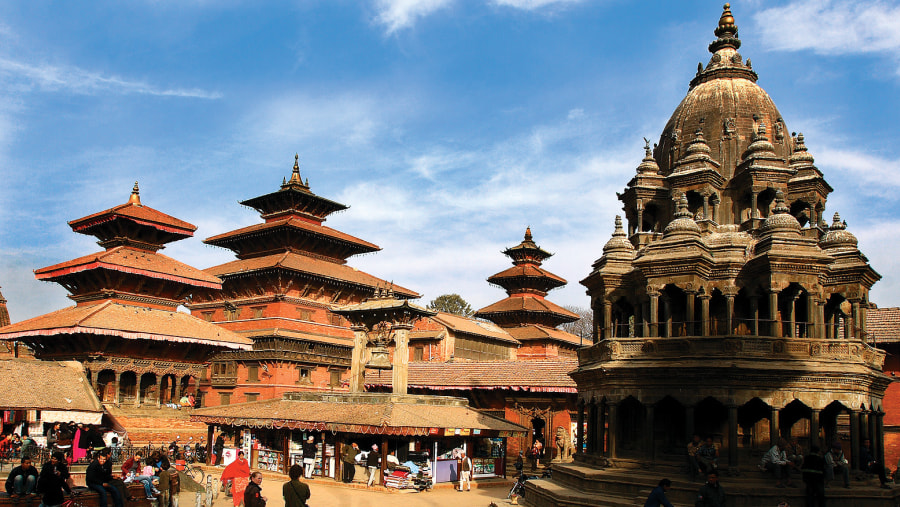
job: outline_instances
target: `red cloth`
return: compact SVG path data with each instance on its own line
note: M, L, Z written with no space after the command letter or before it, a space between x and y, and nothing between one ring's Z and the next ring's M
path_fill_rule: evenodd
M232 495L235 506L239 506L243 501L243 493L249 483L249 479L250 471L249 464L246 459L239 459L226 466L220 479L223 483L227 480L232 479Z

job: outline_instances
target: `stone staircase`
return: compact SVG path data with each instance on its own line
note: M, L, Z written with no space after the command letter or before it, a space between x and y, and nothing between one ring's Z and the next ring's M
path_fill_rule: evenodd
M526 494L521 503L534 507L642 507L651 491L662 478L668 478L674 483L667 496L675 506L693 505L702 482L691 482L678 464L667 464L638 467L618 466L614 468L599 469L578 463L553 465L553 479L533 479L526 483ZM798 475L793 476L795 488L775 488L772 477L754 469L737 476L721 475L720 482L727 494L729 507L774 507L784 500L794 507L805 505L803 484ZM829 506L866 507L900 507L900 485L891 490L879 489L877 479L866 476L854 476L850 489L844 489L838 481L825 491Z

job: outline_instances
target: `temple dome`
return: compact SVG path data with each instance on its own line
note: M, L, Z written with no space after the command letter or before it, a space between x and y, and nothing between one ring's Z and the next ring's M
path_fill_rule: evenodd
M757 127L761 122L769 127L769 136L776 154L786 159L792 154L792 140L780 112L768 94L756 84L757 76L751 67L749 59L745 62L737 50L740 44L730 11L727 7L715 32L719 38L709 46L713 56L705 68L700 67L687 94L672 114L663 131L654 154L662 175L671 174L677 161L686 154L694 139L693 133L700 129L710 148L709 156L722 164L718 171L728 179L740 161L730 154L742 154L756 138ZM730 145L730 140L736 140L736 151Z
M760 230L764 234L770 234L778 232L789 232L799 234L802 228L798 220L791 214L789 209L785 204L784 197L780 190L776 195L776 205L771 214L767 217Z
M835 213L833 217L833 222L828 231L820 241L820 246L824 249L828 249L844 247L852 247L854 248L858 246L858 240L853 234L846 230L846 223L842 222L839 213Z
M616 253L624 254L629 257L633 256L634 252L634 247L627 237L623 229L621 216L617 215L615 218L615 230L611 237L603 248L604 255Z
M667 226L664 231L664 237L684 234L696 236L700 235L701 231L700 227L693 218L688 208L687 196L683 193L677 205L677 211L674 219Z

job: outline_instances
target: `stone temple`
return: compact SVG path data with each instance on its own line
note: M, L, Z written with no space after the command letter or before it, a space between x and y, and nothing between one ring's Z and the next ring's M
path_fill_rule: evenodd
M802 134L792 134L775 104L758 83L749 59L742 58L736 23L727 3L708 49L713 54L707 65L699 65L687 94L664 127L658 143L647 147L634 176L619 195L627 222L616 216L614 232L584 281L594 313L595 345L579 350L579 366L572 376L578 385L578 426L576 464L555 469L553 484L535 489L530 505L578 505L578 492L605 490L587 480L589 469L649 469L667 463L683 466L686 444L693 434L711 437L720 448L720 469L729 476L756 474L760 457L778 437L797 437L804 448L840 441L856 470L861 442L868 437L883 462L883 396L891 379L881 372L885 353L867 344L866 315L870 287L880 279L837 213L826 223L826 200L832 189L816 166Z

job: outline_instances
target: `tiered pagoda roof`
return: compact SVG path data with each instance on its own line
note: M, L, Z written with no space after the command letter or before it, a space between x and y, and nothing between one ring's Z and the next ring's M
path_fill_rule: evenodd
M506 249L503 253L512 259L513 267L498 273L488 278L489 282L506 290L508 297L475 312L476 317L488 319L505 329L518 341L539 339L564 342L570 344L580 343L580 339L575 335L556 329L558 325L578 320L579 316L549 301L545 297L550 290L566 285L566 280L542 268L541 263L552 254L540 248L534 241L529 226L525 233L524 240L516 246Z
M299 156L295 154L295 162L290 179L284 180L279 190L243 201L243 205L256 209L265 222L249 226L207 238L204 243L234 250L238 260L207 269L208 273L225 278L245 276L255 276L264 271L278 270L316 279L332 284L349 286L368 292L388 282L345 265L350 256L380 251L377 245L323 225L328 215L349 208L344 205L317 195L310 190L309 181L300 177ZM394 285L395 291L400 298L419 298L417 292Z
M129 200L124 204L69 222L75 232L97 236L104 251L36 270L34 275L40 280L57 282L70 292L69 296L78 305L4 327L0 339L24 341L37 352L72 354L101 354L117 348L109 341L114 337L130 340L148 340L202 344L212 347L247 348L250 340L176 310L195 289L221 290L221 279L158 253L167 243L192 236L195 226L143 205L136 182ZM47 337L63 336L77 335L87 337L80 341L73 339L48 341ZM103 339L86 338L93 335L108 337Z

